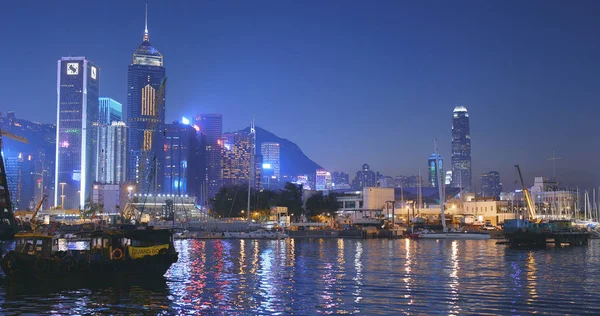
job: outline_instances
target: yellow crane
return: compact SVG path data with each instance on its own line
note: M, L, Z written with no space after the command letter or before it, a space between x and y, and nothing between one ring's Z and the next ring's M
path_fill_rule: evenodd
M530 220L533 221L535 220L536 211L535 210L535 205L530 192L525 186L521 172L519 165L515 165L516 169L517 169L521 184L523 193L526 201L529 213Z
M45 193L42 198L38 203L30 220L31 228L34 233L36 229L39 224L37 220L36 221L36 217L44 202L47 198L47 196Z

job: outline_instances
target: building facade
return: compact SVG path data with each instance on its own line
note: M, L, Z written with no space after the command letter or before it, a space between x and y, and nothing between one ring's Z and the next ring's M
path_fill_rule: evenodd
M99 109L98 100L100 69L84 57L64 57L58 61L57 78L57 120L55 182L54 205L69 209L83 208L86 200L90 198L92 183L95 175L97 130Z
M428 164L429 186L432 187L438 187L438 177L441 177L440 180L443 184L444 182L443 161L442 157L438 153L438 163L436 167L436 154L432 154L429 158L428 160Z
M370 169L369 165L365 163L362 167L362 169L356 173L356 177L353 181L353 188L357 189L361 189L365 187L375 187L377 182L376 173Z
M341 186L348 185L348 187L350 183L349 180L349 174L344 172L332 172L332 180L334 188L340 187Z
M332 178L331 173L324 169L317 169L316 172L316 176L315 187L317 191L321 191L330 190L332 189Z
M126 123L129 128L128 141L129 148L128 163L128 181L139 183L141 187L141 192L162 192L165 159L164 154L164 137L163 133L165 121L165 99L164 86L161 92L161 87L166 75L163 56L152 45L149 41L149 36L146 18L146 26L142 42L135 50L132 55L132 61L128 68L128 78Z
M97 148L98 157L97 161L95 181L104 184L118 184L127 181L127 160L128 146L127 142L128 136L128 129L124 122L114 121L109 125L99 125Z
M265 142L261 144L260 153L262 157L262 168L261 172L262 176L262 184L264 188L271 189L276 189L279 187L281 162L280 151L280 144L273 142Z
M214 197L221 187L222 186L221 171L221 164L222 146L221 142L222 134L222 114L201 114L194 117L193 122L194 125L199 127L200 131L206 135L206 178L208 197Z
M487 173L481 174L481 195L485 197L491 197L495 198L499 200L500 199L500 195L502 191L502 185L500 181L500 176L498 172L494 171L491 171Z
M471 143L470 132L469 115L466 108L463 106L456 106L453 112L452 131L452 162L452 175L453 187L460 187L465 191L469 192L472 190L471 175Z
M173 124L167 124L165 128L165 146L166 160L164 178L164 194L181 196L186 195L195 196L199 196L201 185L205 176L204 151L201 134L192 126L178 122L173 122Z
M20 153L16 156L4 156L7 181L12 205L15 210L23 210L32 209L35 207L34 194L34 182L35 162L32 156L33 155Z
M247 185L250 177L251 170L252 140L251 136L238 133L227 133L222 136L223 150L221 168L222 186Z
M122 108L122 104L110 98L105 97L101 97L99 100L99 125L111 125L112 122L119 121L123 121Z

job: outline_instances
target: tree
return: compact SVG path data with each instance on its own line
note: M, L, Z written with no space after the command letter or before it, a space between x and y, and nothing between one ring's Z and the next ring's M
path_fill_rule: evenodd
M323 192L320 191L308 198L306 204L306 208L308 212L308 215L313 217L321 215L325 213L330 213L331 216L335 216L335 214L338 208L337 196L333 193L331 193L326 196L323 195Z
M210 201L211 210L213 214L222 217L241 217L242 215L241 211L247 209L247 187L243 186L231 186L229 187L222 187L216 195Z
M288 213L297 216L299 216L302 212L303 203L302 199L303 191L302 185L292 184L294 183L287 182L284 187L279 193L278 201L277 202L277 206L283 206L288 208Z

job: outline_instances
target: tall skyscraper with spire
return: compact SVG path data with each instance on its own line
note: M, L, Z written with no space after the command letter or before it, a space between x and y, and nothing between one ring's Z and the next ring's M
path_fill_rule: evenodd
M471 143L470 136L469 115L466 108L462 106L455 107L453 112L452 133L452 155L451 159L452 169L452 181L453 187L459 187L463 190L469 192L472 190L471 174Z
M165 107L164 97L162 100L157 99L161 83L165 77L164 58L151 44L149 40L148 23L148 8L146 3L145 27L142 43L133 51L132 62L128 68L128 80L127 95L126 122L129 127L128 142L129 146L128 167L128 180L140 184L141 193L162 193L165 158L163 147L164 143Z

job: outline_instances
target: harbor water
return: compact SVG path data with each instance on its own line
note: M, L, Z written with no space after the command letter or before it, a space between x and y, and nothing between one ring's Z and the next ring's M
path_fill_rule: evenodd
M600 315L600 240L591 240L588 246L531 250L516 250L497 245L493 240L468 241L434 240L287 239L283 240L178 240L175 245L179 253L179 261L172 266L163 280L135 284L85 285L71 288L10 285L6 280L0 287L0 315L43 314L153 314L176 315L180 314L225 315L287 314L304 315L328 314L401 315L455 315L476 314L480 315L577 314ZM3 251L11 246L4 243Z

